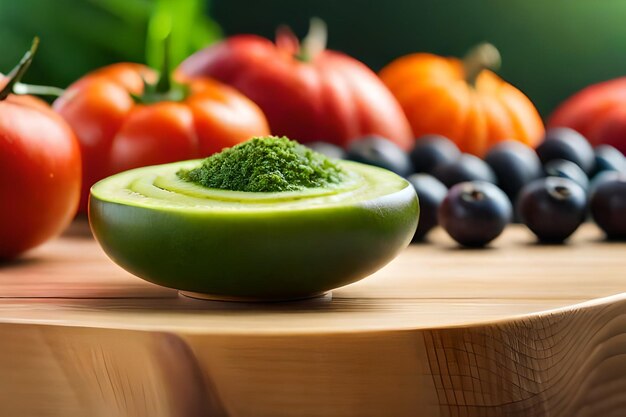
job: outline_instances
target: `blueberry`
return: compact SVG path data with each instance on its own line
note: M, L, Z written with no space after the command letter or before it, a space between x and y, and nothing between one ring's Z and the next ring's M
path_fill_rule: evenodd
M499 143L493 146L486 155L485 160L496 174L498 185L507 195L512 202L514 202L519 192L524 185L543 176L541 163L535 151L531 148L518 141L508 140Z
M462 245L478 247L486 245L502 233L507 224L511 221L512 213L512 206L505 193L493 184L481 181L474 181L460 183L452 187L443 201L438 212L438 220L441 225L455 241Z
M313 142L307 143L306 142L306 146L313 150L322 154L330 158L339 159L346 159L346 151L342 148L334 144L326 142L320 141Z
M557 243L562 242L570 236L580 225L584 221L586 214L586 194L582 187L570 179L554 177L548 177L533 181L522 189L517 199L516 209L522 222L538 237L540 241Z
M593 149L585 137L571 128L554 128L547 131L545 135L544 140L536 149L538 155L544 165L550 161L556 159L563 159L571 161L576 164L588 175L593 171L595 160Z
M597 185L597 187L590 200L590 204L591 214L594 220L605 233L609 239L622 240L626 240L626 177L622 176L612 180L607 180Z
M470 154L462 154L457 160L439 166L433 170L432 175L438 179L449 188L458 183L470 181L480 181L496 183L496 175L487 163L475 156Z
M445 197L448 191L446 187L440 181L428 174L412 174L407 179L414 187L418 196L420 209L420 216L416 232L413 239L413 243L422 240L429 231L437 225L437 211L441 203Z
M607 181L611 181L619 179L626 179L626 172L610 171L602 171L595 175L590 182L588 189L588 196L591 197L595 192L595 191L599 185Z
M612 146L608 145L599 145L594 149L595 157L595 171L596 175L601 172L606 171L611 171L626 172L626 158L619 150Z
M431 173L437 166L452 162L459 158L461 153L456 144L446 137L439 135L425 135L416 139L415 144L409 155L413 165L415 172Z
M354 141L349 145L346 156L347 159L354 161L376 166L390 170L401 176L408 176L412 171L411 161L406 153L394 143L380 136L370 135Z
M546 176L553 177L567 178L579 184L583 189L587 190L589 183L588 177L578 165L570 161L562 159L556 159L548 162L544 168Z

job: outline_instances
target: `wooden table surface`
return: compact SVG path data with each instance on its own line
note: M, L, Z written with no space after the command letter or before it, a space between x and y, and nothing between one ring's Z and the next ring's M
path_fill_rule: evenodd
M597 228L589 223L579 230L568 245L535 245L529 231L514 225L487 250L460 249L438 229L428 244L412 245L387 267L370 277L318 299L274 304L248 304L194 300L133 277L108 260L89 234L85 223L76 223L66 235L31 252L19 260L0 267L0 415L15 416L379 416L626 416L626 255L626 244L605 242Z

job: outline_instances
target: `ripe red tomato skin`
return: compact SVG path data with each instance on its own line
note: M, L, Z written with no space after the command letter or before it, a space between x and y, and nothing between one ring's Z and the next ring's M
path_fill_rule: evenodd
M612 145L626 155L626 77L621 77L588 86L570 97L560 104L548 119L547 127L569 127L576 130L587 138L593 146L604 144Z
M0 101L0 259L11 259L28 250L61 233L73 219L77 209L80 193L81 168L80 151L75 135L65 121L42 101L33 97L9 95L4 101Z
M79 211L86 213L90 188L95 182L121 171L139 167L204 157L225 147L229 147L255 136L268 135L269 131L265 117L255 104L230 87L210 80L182 80L190 87L190 95L180 102L162 101L152 104L138 104L133 101L131 94L141 95L144 87L142 78L154 83L156 76L155 72L144 65L129 63L118 63L98 69L75 82L53 103L53 107L72 127L79 141L83 157L83 183ZM200 111L202 107L210 110Z
M309 62L303 62L294 57L292 49L275 44L264 38L252 35L238 35L196 53L183 62L176 72L192 78L211 77L237 88L260 107L267 116L273 135L285 135L302 142L322 140L346 147L353 139L368 134L377 134L388 138L407 150L413 142L410 126L398 103L376 75L362 63L341 53L324 50Z

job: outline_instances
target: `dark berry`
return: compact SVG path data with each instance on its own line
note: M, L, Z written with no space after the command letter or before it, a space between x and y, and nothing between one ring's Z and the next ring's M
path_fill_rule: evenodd
M498 185L507 195L513 203L514 202L521 188L528 183L543 176L543 172L541 163L535 151L531 148L518 141L508 140L499 143L493 146L486 155L485 160L496 174Z
M416 232L413 239L414 242L422 240L429 231L437 225L437 211L441 203L445 197L448 191L446 187L440 181L428 174L414 174L406 178L414 187L418 196L420 209L420 216Z
M541 241L559 243L568 238L580 225L584 221L586 213L586 195L584 189L574 181L564 178L549 177L539 179L525 186L521 191L517 199L516 209L521 220Z
M586 190L590 184L587 176L583 170L576 164L570 161L562 159L557 159L548 162L544 168L546 176L553 177L567 178L579 184L582 188Z
M626 158L619 150L612 146L608 145L599 145L594 149L595 157L595 171L596 175L601 172L610 171L626 172Z
M538 155L544 165L555 159L563 159L571 161L576 164L588 175L593 172L595 160L593 149L585 137L571 128L554 128L547 131L543 141L536 149Z
M416 139L415 145L409 154L415 172L431 173L437 166L452 162L459 158L461 153L456 144L446 137L439 135L425 135Z
M597 186L590 200L590 206L591 214L594 220L605 233L609 239L622 240L626 240L626 177L622 176L615 179L604 181Z
M479 247L487 244L500 235L506 226L511 221L512 213L512 206L505 193L493 184L481 181L459 183L452 187L441 204L438 213L439 224L446 230L451 237L461 245Z
M603 183L608 181L612 181L620 179L626 180L626 172L610 171L602 171L596 174L590 182L588 189L588 196L591 197L595 192L598 186Z
M412 168L410 160L407 154L394 143L380 136L370 135L354 141L349 145L346 156L347 159L354 161L376 166L390 170L401 176L407 176L412 172Z
M345 159L346 153L344 149L334 144L326 142L319 141L315 142L306 143L306 146L317 152L318 152L330 158L339 159Z
M433 170L432 175L438 179L449 188L461 182L476 181L483 181L492 183L496 183L496 175L487 163L475 156L470 154L462 154L457 160L439 166Z

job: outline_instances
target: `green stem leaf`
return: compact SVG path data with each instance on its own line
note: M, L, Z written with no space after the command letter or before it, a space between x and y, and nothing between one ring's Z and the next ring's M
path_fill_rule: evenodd
M163 61L161 66L160 71L159 79L156 86L156 93L166 93L171 90L170 57L170 52L171 32L169 32L163 40Z
M14 93L14 89L15 85L19 82L30 66L39 44L39 38L35 37L32 42L30 50L26 52L16 67L15 66L7 76L8 80L5 86L0 92L0 100L3 100L7 98L9 94Z
M62 95L65 91L64 89L56 87L51 86L47 86L28 84L18 82L14 84L13 93L21 95L34 95L53 96L57 97Z

